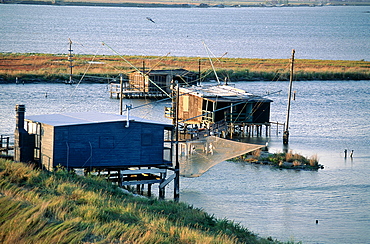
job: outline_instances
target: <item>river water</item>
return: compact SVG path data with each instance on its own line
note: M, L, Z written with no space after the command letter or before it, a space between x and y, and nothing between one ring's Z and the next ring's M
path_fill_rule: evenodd
M252 231L264 237L270 236L282 241L296 240L305 243L369 243L370 237L370 179L370 113L368 107L370 103L370 81L301 81L295 83L292 89L296 91L296 99L292 102L289 149L309 157L315 155L326 168L316 171L280 170L266 166L232 162L223 162L215 166L199 178L181 178L181 200L203 209L219 218L227 218L240 223ZM14 130L15 104L26 104L26 115L67 112L95 111L113 113L119 113L119 100L109 98L106 84L82 84L73 86L62 84L8 84L0 86L0 134L11 134ZM271 108L271 121L285 122L288 82L278 82L239 82L234 85L250 92L265 96L268 92L283 91L266 97L274 101ZM163 107L168 104L161 102L148 105L139 109L133 109L131 114L145 118L167 122L163 115ZM276 135L276 127L272 127L272 136L261 140L269 140L269 152L283 152L281 129ZM140 100L124 100L125 105L132 103L134 107L152 101ZM354 150L354 158L344 158L344 149ZM171 198L172 185L169 186L167 198Z
M295 81L293 89L297 92L296 100L292 102L289 149L307 156L316 155L325 168L318 171L301 171L279 170L266 166L232 162L223 162L213 167L201 177L192 179L181 178L181 200L203 209L219 218L227 218L239 223L263 237L271 237L283 241L295 240L305 243L370 243L370 123L370 83L366 81ZM229 8L189 9L89 7L61 6L0 5L1 35L0 52L21 52L68 53L68 38L72 38L74 52L82 54L114 54L112 50L100 44L105 42L120 54L139 55L164 55L169 52L174 56L207 56L202 40L217 57L228 51L227 57L260 58L290 58L291 48L296 48L296 58L305 59L370 60L370 7ZM109 98L106 84L85 84L80 85L48 84L0 84L0 134L12 134L14 130L15 104L26 104L26 115L66 112L93 111L118 113L119 101ZM263 95L283 90L267 97L273 100L271 111L271 121L285 122L288 82L274 82L240 82L235 85L252 93ZM134 115L155 120L166 121L162 114L165 103L156 103L132 111ZM270 153L283 151L281 130L277 135L275 126L268 141ZM354 150L354 158L344 158L343 149ZM143 100L125 101L135 106L150 102ZM149 22L145 17L151 17L156 23Z
M110 55L118 53L122 55L165 55L170 52L171 56L197 56L206 57L208 54L202 43L203 41L216 57L227 53L226 57L257 58L290 58L291 49L296 49L296 58L303 59L370 60L370 7L349 7L336 6L280 8L263 8L259 7L243 8L137 8L101 7L20 5L0 4L0 38L0 52L43 53L51 53L55 54L68 52L68 37L74 42L73 49L75 53L86 54L106 54ZM101 44L103 42L110 46L115 52ZM146 17L152 18L156 23L149 22Z

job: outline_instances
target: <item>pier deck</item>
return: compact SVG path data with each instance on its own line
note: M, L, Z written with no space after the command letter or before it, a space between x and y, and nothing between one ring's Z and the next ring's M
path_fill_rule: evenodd
M160 91L143 91L138 89L130 88L123 86L121 92L121 88L120 84L112 83L111 82L109 91L110 95L110 98L115 98L120 99L121 94L122 94L122 98L163 98L168 96L164 93Z

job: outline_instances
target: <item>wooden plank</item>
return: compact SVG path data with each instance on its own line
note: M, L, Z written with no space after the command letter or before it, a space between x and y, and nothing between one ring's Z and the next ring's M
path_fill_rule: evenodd
M141 181L126 181L122 182L122 185L136 185L151 184L159 183L162 181L160 180L143 180Z
M174 173L173 175L172 175L166 179L166 180L161 183L159 187L162 188L163 188L173 180L176 176Z
M166 173L166 169L138 169L136 170L125 170L121 171L122 176L123 175L127 175L142 174L151 174L162 173Z

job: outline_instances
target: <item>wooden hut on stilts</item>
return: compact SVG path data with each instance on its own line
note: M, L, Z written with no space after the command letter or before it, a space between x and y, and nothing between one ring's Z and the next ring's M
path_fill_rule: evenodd
M140 194L145 184L148 188L148 195L151 195L152 185L158 183L159 198L165 198L165 186L175 178L172 162L172 133L173 125L135 117L127 118L127 116L94 112L82 113L70 113L37 115L25 117L25 105L16 105L17 123L15 134L15 161L34 162L44 169L52 171L58 166L71 170L81 170L86 173L91 172L105 176L109 180L114 182L120 186L136 186Z

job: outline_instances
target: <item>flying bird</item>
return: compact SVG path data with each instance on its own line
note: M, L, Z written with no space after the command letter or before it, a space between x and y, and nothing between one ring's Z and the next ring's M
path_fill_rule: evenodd
M153 23L155 23L155 22L152 18L148 17L145 18Z

